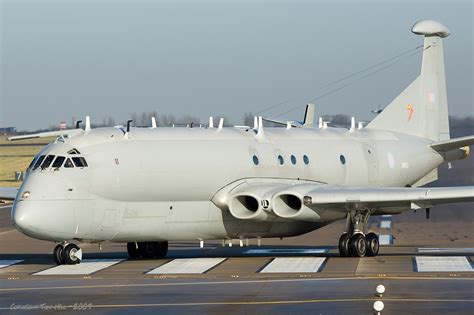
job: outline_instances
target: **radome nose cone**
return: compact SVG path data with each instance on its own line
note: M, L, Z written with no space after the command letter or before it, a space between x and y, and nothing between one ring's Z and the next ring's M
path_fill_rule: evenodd
M11 216L13 224L15 227L17 229L21 232L26 234L29 228L33 227L35 225L34 224L31 211L28 211L28 207L25 203L24 201L15 202L15 203L13 207Z

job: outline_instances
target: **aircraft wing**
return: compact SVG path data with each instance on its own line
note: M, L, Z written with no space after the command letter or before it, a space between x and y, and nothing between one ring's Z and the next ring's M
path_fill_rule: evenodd
M8 187L0 187L0 199L7 200L13 200L15 199L18 192L18 188Z
M33 134L24 135L16 136L9 137L8 140L11 141L23 140L35 138L51 137L58 136L64 136L71 137L79 134L83 132L85 130L81 129L71 129L67 130L60 130L56 131L44 132Z
M364 187L318 187L304 194L303 201L305 205L331 206L342 207L347 209L364 208L404 207L414 204L420 207L430 207L436 205L453 203L474 202L474 186L465 186L463 187L448 187L426 188Z

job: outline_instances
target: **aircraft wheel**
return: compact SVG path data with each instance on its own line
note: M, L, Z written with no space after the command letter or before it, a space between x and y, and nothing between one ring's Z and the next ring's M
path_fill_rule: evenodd
M62 252L62 257L65 263L69 265L72 265L80 263L82 257L82 253L80 249L77 245L71 243L65 246Z
M350 252L353 257L364 257L366 254L367 248L367 244L364 235L360 233L357 233L350 238L349 243Z
M164 242L157 242L156 245L155 257L159 258L163 258L167 256L166 255L168 250L168 242L166 241L162 241Z
M155 250L156 246L154 242L139 242L138 245L140 253L143 258L153 258L155 253Z
M140 250L137 246L135 242L131 242L127 243L127 250L128 254L131 259L135 259L140 257Z
M367 251L366 255L372 257L377 256L377 255L379 251L379 241L378 236L374 233L368 233L365 238L366 238L367 247Z
M346 257L350 256L349 247L350 234L348 233L343 233L340 238L339 241L339 252L341 257Z
M64 247L61 243L54 247L53 254L54 261L55 261L57 265L60 265L65 263L65 261L63 258L63 253Z

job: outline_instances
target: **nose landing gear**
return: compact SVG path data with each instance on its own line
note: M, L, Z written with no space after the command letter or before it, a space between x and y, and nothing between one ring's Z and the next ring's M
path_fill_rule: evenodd
M53 251L53 257L55 262L59 265L66 264L70 265L79 264L82 259L82 249L75 244L71 243L69 244L63 243L56 246Z
M339 240L339 251L341 257L361 257L368 256L372 257L377 255L379 251L379 240L377 235L373 233L364 234L363 231L366 230L370 214L369 209L365 211L354 211L348 214L346 224L346 232L342 234Z

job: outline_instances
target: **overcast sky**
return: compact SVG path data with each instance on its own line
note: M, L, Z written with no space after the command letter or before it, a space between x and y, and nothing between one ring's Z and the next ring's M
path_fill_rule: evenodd
M37 129L90 114L96 123L112 115L118 122L128 119L133 112L153 111L180 116L186 114L197 116L204 122L209 115L226 115L233 123L240 123L244 112L253 112L286 101L285 105L264 114L271 118L298 105L302 109L283 115L281 119L302 119L305 103L331 90L323 87L328 83L414 48L422 43L422 37L413 35L410 31L412 24L421 19L435 19L446 25L453 34L444 41L450 114L460 116L473 115L473 1L225 1L79 1L1 0L1 40L0 125L28 129ZM395 65L364 79L354 80L352 85L317 101L317 115L343 113L367 120L372 118L371 109L385 106L420 73L421 53L402 59Z

